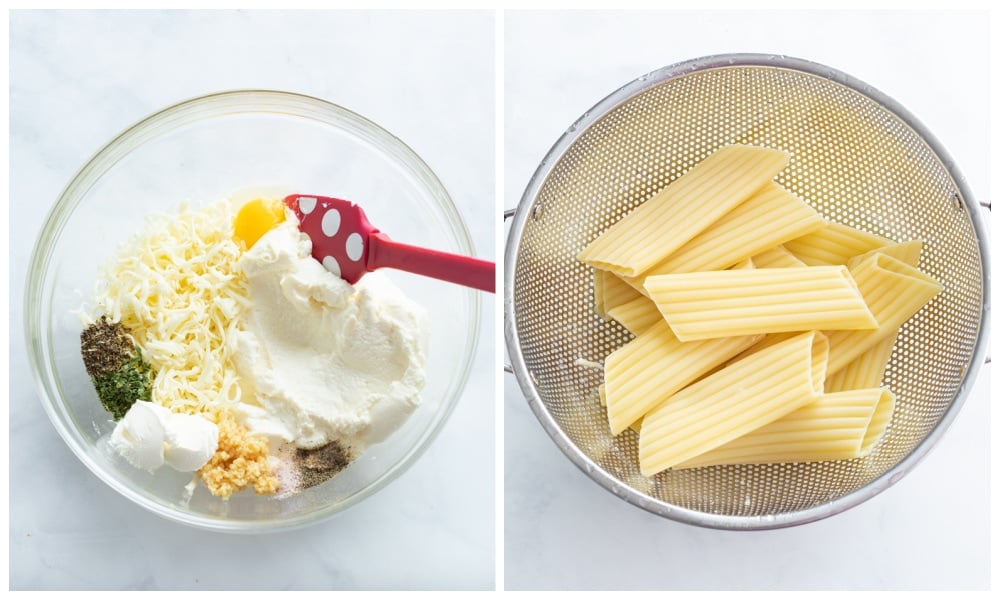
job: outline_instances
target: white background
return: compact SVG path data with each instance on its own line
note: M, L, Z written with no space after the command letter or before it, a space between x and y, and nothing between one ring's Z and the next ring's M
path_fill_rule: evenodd
M469 227L479 256L495 260L494 12L358 12L217 12L169 13L155 12L16 12L11 14L11 120L10 581L11 589L242 589L435 588L494 589L494 394L497 366L493 295L483 294L480 346L466 391L441 435L410 470L369 499L320 524L295 532L248 537L211 533L168 522L128 502L92 475L66 447L44 414L28 370L22 324L25 266L41 223L64 185L91 155L116 134L147 115L176 102L210 92L240 88L269 88L300 92L332 101L371 119L411 146L439 176Z
M674 523L627 504L593 482L561 453L539 425L511 375L505 380L505 585L507 589L986 589L989 585L989 369L983 369L961 412L937 447L903 480L877 497L840 515L807 526L766 532L723 532ZM675 62L718 53L747 52L786 54L825 64L860 79L899 101L932 131L957 162L977 199L989 200L989 16L983 13L875 12L754 12L630 12L508 13L505 22L505 207L514 208L540 160L566 128L599 100L640 75Z

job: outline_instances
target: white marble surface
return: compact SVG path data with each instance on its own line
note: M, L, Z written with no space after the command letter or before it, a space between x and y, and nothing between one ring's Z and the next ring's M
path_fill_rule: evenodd
M989 585L989 480L990 374L984 369L948 433L916 469L882 494L838 516L797 528L760 532L723 532L674 523L622 502L580 472L549 439L526 404L512 375L505 382L505 585L507 589L594 588L611 589L986 589ZM725 52L769 52L807 58L847 72L897 99L933 131L959 164L977 198L990 199L988 152L988 18L982 14L926 13L789 13L763 11L750 13L509 13L505 22L505 207L515 207L535 167L562 132L599 99L645 72L689 58Z
M480 344L466 392L441 435L411 469L374 496L327 521L304 530L252 537L213 534L165 521L128 502L93 476L66 447L44 414L28 371L22 327L22 301L26 264L40 224L64 185L89 156L118 132L148 114L177 101L213 91L241 88L269 88L297 91L333 101L370 118L410 145L440 177L468 224L480 256L494 259L494 13L223 12L167 13L157 11L120 13L76 12L16 12L11 15L11 136L10 585L12 589L356 589L433 588L494 589L494 391L496 372L493 296L484 294Z

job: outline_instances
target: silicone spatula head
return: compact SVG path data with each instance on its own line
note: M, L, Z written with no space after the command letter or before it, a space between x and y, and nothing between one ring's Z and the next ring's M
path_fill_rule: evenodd
M308 235L312 242L312 255L328 270L352 284L356 283L367 272L384 267L398 269L491 292L495 291L495 263L478 259L395 242L371 224L361 207L349 201L331 197L297 194L285 197L284 202L298 218L300 231Z
M285 198L285 203L295 214L299 221L299 229L313 241L312 255L328 270L354 285L369 269L367 263L370 235L379 231L372 226L361 208L349 201L335 198L294 194Z

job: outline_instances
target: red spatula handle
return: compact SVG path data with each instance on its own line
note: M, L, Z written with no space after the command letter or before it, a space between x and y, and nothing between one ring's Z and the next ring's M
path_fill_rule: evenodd
M484 260L408 245L393 241L381 232L373 232L369 238L369 253L367 259L368 270L384 267L393 268L466 286L495 294L495 264Z

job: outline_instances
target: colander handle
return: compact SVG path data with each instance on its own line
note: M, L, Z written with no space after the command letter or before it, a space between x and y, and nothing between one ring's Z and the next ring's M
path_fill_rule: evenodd
M987 212L991 213L991 201L979 201L978 203L983 210L984 208ZM991 354L988 350L985 360L985 364L991 364ZM987 229L989 230L989 225L991 221L988 217L985 221L987 225ZM992 238L992 234L988 231L988 235Z
M504 222L506 221L514 216L516 212L516 209L506 209L503 213ZM513 374L513 369L511 364L505 362L503 365L504 372Z

